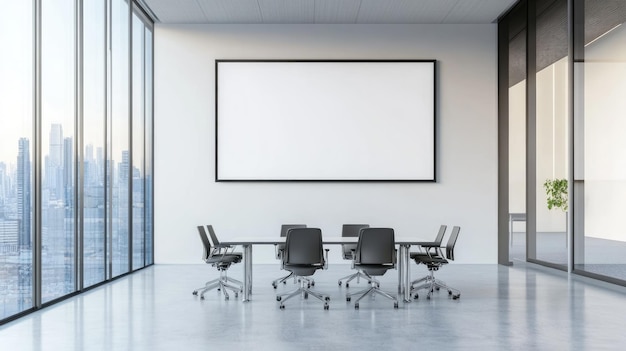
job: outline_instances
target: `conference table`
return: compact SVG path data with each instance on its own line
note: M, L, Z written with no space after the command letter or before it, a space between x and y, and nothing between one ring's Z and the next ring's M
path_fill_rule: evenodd
M253 245L276 245L285 243L285 237L275 236L271 237L235 237L231 239L220 241L221 244L232 246L242 246L243 250L243 263L244 267L243 290L242 300L245 302L250 301L250 296L252 292L252 277ZM404 302L411 302L410 289L410 263L409 250L411 246L419 246L429 240L420 240L416 238L395 237L395 244L399 246L397 263L398 273L398 294L402 295ZM326 237L322 236L323 245L357 244L358 237Z

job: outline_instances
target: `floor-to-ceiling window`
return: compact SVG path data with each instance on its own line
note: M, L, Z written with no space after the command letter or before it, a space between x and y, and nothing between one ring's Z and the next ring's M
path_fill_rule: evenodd
M75 101L75 13L74 0L48 0L41 3L41 128L42 137L40 151L42 155L41 213L42 287L42 302L47 302L76 290L76 276L75 213L76 209L74 168L76 164L75 153L75 122L76 116Z
M83 2L83 100L83 153L82 157L83 169L83 191L82 195L83 217L82 223L83 229L83 240L84 288L106 280L105 201L106 197L105 186L105 169L106 101L106 4L106 0L93 0Z
M0 55L0 247L0 320L34 307L32 296L33 280L32 258L33 254L33 228L32 215L34 171L33 164L34 133L33 116L34 63L33 42L34 31L33 14L33 3L26 1L0 0L0 47L3 51Z
M131 179L130 150L130 33L130 6L126 0L111 0L111 20L112 26L110 47L111 69L111 81L110 120L108 132L110 139L110 158L108 164L107 174L109 181L110 192L109 209L112 214L109 218L112 275L116 276L130 271L130 221L130 184Z
M0 45L3 49L0 61L0 323L81 290L152 263L152 30L152 23L135 3L124 0L48 0L16 1L0 0Z
M132 20L132 151L132 221L132 268L135 269L144 266L145 253L144 249L145 241L144 205L145 187L144 181L145 175L145 169L144 165L145 155L145 98L144 94L145 90L144 85L145 81L144 77L145 73L145 26L138 11L133 11Z
M144 203L143 207L144 211L145 245L144 247L145 253L145 264L149 265L154 263L153 250L153 187L153 93L153 26L150 24L145 26L144 73L144 120L145 124L144 128L145 134L144 172Z

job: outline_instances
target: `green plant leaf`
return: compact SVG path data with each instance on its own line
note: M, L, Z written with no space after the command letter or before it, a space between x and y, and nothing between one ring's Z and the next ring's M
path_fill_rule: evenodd
M547 201L547 206L549 210L556 208L566 211L568 210L568 183L567 179L548 179L544 182L543 186L546 191Z

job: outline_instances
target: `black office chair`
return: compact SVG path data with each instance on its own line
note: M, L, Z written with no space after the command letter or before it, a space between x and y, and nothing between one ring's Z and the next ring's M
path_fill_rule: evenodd
M291 271L300 283L300 287L287 293L277 295L276 299L280 302L279 308L284 309L284 302L294 296L301 295L306 299L310 294L324 302L324 309L328 310L330 297L310 289L310 277L319 269L326 269L328 250L326 250L326 258L324 257L322 241L322 231L318 228L292 228L287 233L285 247L283 254L283 265L284 269Z
M430 251L427 251L428 255L424 256L416 256L414 259L416 263L426 265L429 271L429 276L425 279L424 283L415 287L412 282L411 289L416 300L419 296L416 291L423 289L428 289L427 299L429 299L434 291L442 288L447 290L449 295L455 300L460 298L460 291L447 285L442 281L434 277L434 272L443 266L454 260L454 249L460 231L460 227L456 226L453 229L445 248L446 250L445 257L440 247L435 248L434 252Z
M293 228L306 228L307 226L303 224L283 224L281 227L280 237L286 237L288 231ZM287 279L294 277L293 273L290 273L289 275L276 279L272 283L273 288L276 289L279 283L286 284ZM285 249L285 244L277 244L275 248L276 252L276 258L282 261L283 257L283 253Z
M369 225L365 224L344 224L342 227L342 237L358 237L359 233L362 228L369 228ZM361 277L371 283L371 277L369 277L361 271L357 271L357 272L341 278L338 281L338 285L341 286L342 284L342 280L346 280L345 283L346 288L350 287L349 286L349 282L356 279L358 284ZM343 259L346 260L354 261L354 255L357 248L357 244L342 244L342 249Z
M193 291L192 294L196 295L200 294L200 298L204 300L204 294L209 290L217 288L217 290L223 292L226 300L228 300L229 296L226 289L232 290L237 298L239 292L243 292L242 287L234 286L229 283L229 279L227 275L227 270L232 264L241 262L242 257L238 254L229 254L227 246L212 246L203 226L198 226L197 228L202 242L204 251L202 258L205 262L217 268L220 273L220 277L216 279L207 282L204 286Z
M224 245L220 243L216 235L212 225L206 225L209 235L210 240L212 241L213 247L223 250L225 254L231 255L238 256L240 262L243 257L243 253L239 252L234 252L234 248L228 245ZM239 285L241 292L243 288L243 282L225 275L225 277L228 281ZM227 251L232 248L230 252Z
M396 297L388 293L380 290L380 282L373 277L376 276L383 276L387 270L396 268L396 256L394 230L391 228L364 228L360 230L354 262L355 268L363 272L371 279L370 284L370 288L354 293L348 293L345 300L350 301L353 295L362 295L354 302L355 309L359 309L359 301L369 294L378 294L388 298L394 301L394 308L398 308L398 302Z
M421 256L422 257L428 256L432 254L436 254L436 250L441 247L447 226L445 225L441 225L434 241L430 242L419 242L414 244L421 248L421 251L417 252L410 252L410 258L415 260L416 263L419 262L416 258ZM429 280L430 275L421 278L413 281L410 286L418 284L423 281Z

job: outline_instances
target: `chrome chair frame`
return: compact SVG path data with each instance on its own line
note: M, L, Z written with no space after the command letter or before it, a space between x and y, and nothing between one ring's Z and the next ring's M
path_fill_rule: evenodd
M427 289L428 291L426 299L430 299L435 290L445 289L454 300L459 299L461 294L459 290L451 287L441 280L434 277L434 272L437 271L442 266L447 264L454 259L454 249L460 231L460 227L456 226L453 229L445 248L446 248L446 254L445 257L440 247L435 247L434 254L431 250L427 251L428 255L424 256L415 257L415 262L426 264L430 274L423 278L416 280L410 284L411 293L416 300L419 296L417 292L422 289Z
M286 237L288 231L293 228L306 228L307 226L303 224L282 224L281 227L281 237ZM272 282L272 288L277 289L278 284L282 283L286 284L287 279L294 278L294 283L297 281L292 271L289 274L280 278L276 279ZM281 260L281 269L283 269L283 262L282 257L284 253L285 246L284 245L275 245L276 257L277 259ZM314 281L308 283L308 287L314 285Z
M397 297L380 289L380 282L371 275L383 275L388 269L395 269L397 260L395 246L394 231L390 228L363 228L360 231L354 263L355 267L360 270L370 278L370 287L359 291L346 294L346 301L351 301L352 296L361 295L355 301L354 305L355 309L359 309L359 302L366 296L378 294L394 301L394 308L398 309L398 302ZM379 262L372 262L369 257L374 250L371 250L369 246L376 246L380 247L381 241L378 239L383 235L388 235L387 239L383 239L382 245L387 245L391 252L387 253L384 252L373 255L379 257L387 255L387 257ZM378 242L372 240L370 237L377 237Z
M218 292L223 293L226 300L230 299L227 290L233 291L236 298L240 292L243 292L243 284L238 280L228 277L227 272L228 268L234 263L239 263L242 259L242 255L238 253L228 253L230 246L218 244L212 246L203 226L198 226L197 228L202 241L204 250L203 259L205 263L210 264L218 269L220 274L218 278L208 281L201 287L196 289L191 293L195 296L199 295L200 299L204 300L204 296L206 292L216 288ZM214 234L212 226L208 225L209 232ZM234 285L230 282L238 284Z
M283 257L284 265L285 269L290 270L300 283L299 287L291 291L277 295L276 300L280 302L279 309L285 309L284 302L296 296L302 296L305 300L310 295L315 297L324 303L324 310L328 310L330 297L317 291L310 289L312 282L311 276L317 269L328 269L328 249L324 249L322 245L321 232L320 228L291 228L287 233L286 245ZM315 233L319 239L319 246L320 250L319 256L320 262L304 262L306 263L291 262L290 253L292 240L298 240L298 235L301 239L309 233ZM325 251L325 255L321 253L322 249ZM317 241L310 244L317 244Z
M337 284L342 287L342 280L346 280L345 283L345 287L349 289L349 282L356 279L357 285L360 281L361 277L369 283L372 283L373 279L372 277L359 270L355 273L353 273L339 279ZM369 224L344 224L342 228L342 237L358 237L361 228L369 228ZM342 244L343 254L343 260L352 260L352 269L355 269L354 264L354 257L356 250L357 245L353 244ZM354 249L350 248L354 247Z

